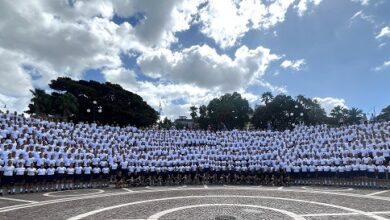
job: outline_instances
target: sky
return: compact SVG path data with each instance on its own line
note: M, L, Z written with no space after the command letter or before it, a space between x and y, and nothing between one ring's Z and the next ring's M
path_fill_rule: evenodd
M158 111L161 103L162 115L174 119L182 115L189 116L189 106L207 104L213 98L236 91L248 100L252 107L261 103L260 97L263 92L270 91L276 95L281 93L293 96L301 94L317 100L328 112L335 106L340 105L347 108L358 107L368 114L377 113L390 103L390 1L384 0L171 0L158 1L152 0L101 0L91 1L69 0L0 0L0 105L19 112L26 110L31 98L30 88L48 89L48 82L60 76L116 83L128 90L138 94Z

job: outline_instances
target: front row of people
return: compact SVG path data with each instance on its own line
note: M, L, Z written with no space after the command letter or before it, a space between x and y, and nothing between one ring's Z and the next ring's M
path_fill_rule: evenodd
M72 166L66 167L62 164L56 168L52 165L46 168L42 166L37 168L33 165L29 167L25 168L21 162L16 167L12 165L12 161L9 161L7 166L0 167L0 195L3 195L3 190L7 190L8 194L14 194L18 189L18 193L36 192L41 191L41 192L62 190L86 188L107 187L110 179L110 169L107 164L104 168L87 166L85 167L78 166L74 167Z
M38 167L31 166L26 168L20 162L15 168L9 160L7 165L0 168L0 195L3 195L3 189L10 194L34 192L42 191L40 192L74 189L89 188L108 187L111 182L117 187L143 186L197 185L200 184L215 184L219 185L228 184L261 185L286 186L291 185L328 185L362 187L390 188L390 166L379 166L375 169L368 168L367 170L356 169L353 167L349 170L341 169L334 166L317 167L314 169L303 170L296 166L285 170L271 171L238 172L232 171L223 171L219 172L206 170L186 172L129 172L125 169L121 170L111 170L107 165L102 168L95 166L71 166L65 167L62 163L59 167L50 166L46 168L42 166Z

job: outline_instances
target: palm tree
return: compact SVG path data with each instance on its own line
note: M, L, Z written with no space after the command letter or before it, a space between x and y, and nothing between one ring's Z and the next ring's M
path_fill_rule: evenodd
M351 108L351 109L347 111L347 121L352 124L354 124L358 123L363 119L364 115L362 110L357 108Z
M330 116L336 119L339 119L344 116L345 108L341 106L335 106L332 110L331 109Z
M382 120L389 121L390 119L390 105L386 107L387 108L382 109L381 113L379 114L377 118L380 120Z
M33 96L31 100L32 104L30 106L32 107L28 113L34 113L39 116L42 117L50 113L51 109L51 98L49 94L46 94L46 92L44 90L35 88L37 89L33 90L30 90Z
M190 114L193 121L195 121L197 118L197 112L198 108L195 106L191 106L190 109L191 113Z
M77 98L72 94L70 93L66 93L62 95L60 99L60 105L59 107L63 114L63 118L66 120L73 114L78 112L78 108L79 106Z
M347 118L348 111L349 110L341 106L336 106L331 110L330 115L331 116L333 120L332 120L334 124L343 123L346 118Z
M271 92L266 92L261 95L261 100L266 104L267 104L272 101L274 97L273 96Z

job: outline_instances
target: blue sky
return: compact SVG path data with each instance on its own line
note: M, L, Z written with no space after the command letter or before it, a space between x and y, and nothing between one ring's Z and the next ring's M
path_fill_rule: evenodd
M328 110L337 105L348 107L358 107L371 114L375 106L376 112L390 104L390 7L390 1L380 0L245 0L241 1L219 0L194 0L142 1L138 0L120 1L99 0L87 2L79 1L53 1L44 0L31 2L5 1L0 3L0 73L3 80L0 84L0 103L7 103L9 109L21 111L26 108L30 98L28 90L37 87L46 89L49 81L59 76L68 76L78 79L96 80L101 82L110 81L139 94L157 110L160 103L163 108L162 114L171 118L189 114L189 106L205 104L213 98L228 92L238 91L254 105L260 103L260 94L271 90L274 94L283 93L294 96L301 94L316 99Z

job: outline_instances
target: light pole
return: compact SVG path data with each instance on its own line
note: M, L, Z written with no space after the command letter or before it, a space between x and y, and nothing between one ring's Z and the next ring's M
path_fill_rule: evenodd
M6 102L0 101L0 104L3 106L1 107L0 108L0 112L2 107L3 109L4 107L4 111L7 112L7 107L5 103Z
M93 109L89 108L85 111L87 111L87 113L91 113L92 111L93 117L93 122L95 122L96 114L96 108L97 104L98 104L96 100L93 100L92 103L92 108ZM97 109L98 113L101 114L103 110L102 111L102 106L98 106Z

